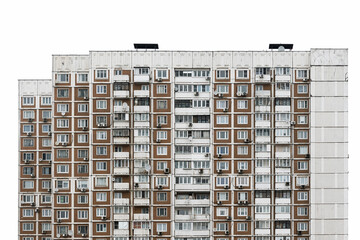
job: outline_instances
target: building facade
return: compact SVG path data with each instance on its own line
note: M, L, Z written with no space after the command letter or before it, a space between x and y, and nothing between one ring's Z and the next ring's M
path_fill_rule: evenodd
M214 240L347 240L347 161L347 49L312 49L308 51L234 51L230 52L154 51L92 51L87 55L53 55L52 80L19 80L19 240L76 239L113 240Z

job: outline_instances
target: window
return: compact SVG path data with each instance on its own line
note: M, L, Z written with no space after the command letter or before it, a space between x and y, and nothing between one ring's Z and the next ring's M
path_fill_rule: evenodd
M306 70L297 70L297 78L301 79L305 79L308 78L308 71Z
M248 137L248 131L237 131L237 138L240 139L247 139Z
M69 126L69 119L57 119L57 128L68 128Z
M297 139L308 139L308 131L306 130L298 130L297 133Z
M167 116L157 116L157 124L159 124L163 125L167 124Z
M34 210L32 209L23 209L23 217L33 217L34 213Z
M309 185L309 178L307 177L299 177L299 175L296 179L296 184L297 186L302 185Z
M297 199L300 201L307 201L308 199L308 192L298 192L297 195Z
M96 109L106 109L107 107L107 101L105 100L97 100L96 103Z
M259 206L255 206L255 213L270 213L270 206L264 205L263 206L261 205Z
M237 210L237 215L240 216L248 216L248 208L244 207L238 207Z
M135 68L134 74L137 75L146 75L150 74L149 68L144 67L142 68Z
M238 195L238 200L244 201L248 200L248 193L246 192L239 192Z
M107 163L105 162L96 162L96 170L99 171L106 171L107 169Z
M157 208L157 216L167 216L167 208Z
M229 186L229 178L227 177L217 177L216 180L216 185L219 186Z
M157 85L157 94L166 94L167 92L167 85Z
M23 105L34 105L34 97L23 97Z
M238 186L249 186L249 178L245 176L243 178L243 176L241 177L237 177L237 180Z
M96 78L99 79L106 79L107 77L107 70L96 70Z
M217 195L217 200L220 201L228 201L229 199L229 193L227 192L218 192Z
M247 109L248 107L248 101L246 100L238 100L237 103L237 108L240 109Z
M69 141L69 135L67 134L58 134L57 137L57 142L62 143L68 143Z
M107 147L96 147L96 155L107 155Z
M275 115L276 121L290 121L290 114L288 113L276 113Z
M57 173L68 173L69 171L69 165L57 165Z
M248 116L246 115L238 115L237 118L237 123L240 124L248 124Z
M69 187L69 180L58 180L56 183L57 188L62 189L68 189Z
M297 210L297 215L300 216L307 216L308 214L308 207L298 207Z
M240 69L238 70L237 71L237 78L240 79L248 78L248 70Z
M105 177L96 177L95 180L95 185L98 187L102 187L107 186L107 178Z
M134 116L134 121L149 121L149 114L141 113L135 113Z
M290 83L286 83L280 82L282 83L276 83L276 90L279 91L289 91L290 89Z
M237 149L237 154L240 155L247 155L248 153L248 147L246 146L238 146Z
M96 193L96 201L104 201L102 202L107 201L107 198L106 193Z
M299 222L298 224L297 222L297 230L300 231L307 231L308 227L308 223L303 222Z
M275 132L275 136L290 136L290 129L276 129Z
M297 124L307 124L308 120L308 117L305 115L300 115L298 116L297 117Z
M228 224L226 223L216 223L216 230L219 231L227 231L228 229Z
M298 166L298 170L307 170L308 168L308 162L306 161L299 161L297 165Z
M217 115L216 120L217 118L217 124L228 124L229 122L229 116L227 115Z
M23 146L26 147L33 147L34 145L34 139L23 139Z
M162 140L166 140L167 138L167 132L165 131L158 131L157 134L157 139Z
M41 97L41 104L44 105L51 105L51 97Z
M298 154L304 155L302 154L308 154L308 146L298 146Z
M78 74L77 82L80 83L84 83L88 82L88 74Z
M57 218L60 219L67 219L69 218L69 214L68 210L61 210L57 211Z
M157 155L167 155L167 147L165 146L158 146L157 149Z
M266 67L262 67L264 68L258 68L254 69L256 70L256 75L269 75L270 73L270 68Z
M307 109L308 107L308 101L306 100L298 100L297 105L298 105L298 109Z
M78 195L78 203L81 204L87 204L88 202L88 196L86 195Z
M32 223L23 223L23 231L33 231L34 229L34 224Z
M156 70L156 74L157 78L163 79L167 79L168 77L168 70L164 69L166 70L162 70L162 69L160 70Z
M26 189L33 189L34 187L34 181L25 180L24 182L23 180L23 188Z
M43 124L42 127L42 131L43 133L47 133L51 131L51 125L45 124Z
M67 104L58 104L57 107L57 112L68 112L69 110L69 105Z
M304 94L308 93L308 85L301 85L299 84L297 89L299 94Z
M248 162L238 162L238 169L245 170L249 169L248 168Z
M69 96L69 89L57 89L57 97L60 98L68 98Z
M229 70L216 70L216 78L220 79L224 79L229 78Z
M167 101L165 100L157 100L157 109L166 109L167 107Z
M23 111L23 118L26 119L34 119L34 111Z
M196 108L206 108L210 106L209 104L210 104L209 100L194 100L193 103L193 107Z
M270 227L270 221L256 221L255 224L255 229L269 229Z
M117 75L122 75L122 70L116 69L114 71L114 75L119 76Z
M164 192L160 192L162 193L157 193L157 201L167 201L167 194Z
M228 109L229 107L228 100L217 100L216 103L216 108L219 109Z
M96 134L96 139L99 140L106 140L107 138L107 132L105 131L97 131Z
M217 149L217 154L228 155L229 153L229 147L227 146L218 146Z
M216 209L217 215L218 216L228 216L229 215L228 212L228 208L218 208Z
M107 92L107 86L105 85L97 85L96 88L96 93L99 94L106 94Z
M288 67L276 67L275 70L275 74L278 75L290 75L290 68Z
M51 203L52 202L52 198L51 195L42 195L41 198L41 202L44 203Z
M225 94L229 93L229 85L217 85L216 91L219 93L225 93Z
M23 125L23 132L26 133L33 133L34 131L34 126L32 125Z
M268 175L256 175L255 178L255 183L264 183L262 184L270 183L270 176Z
M216 134L218 140L224 139L228 139L229 132L227 131L217 131Z
M69 156L69 150L65 149L58 149L57 152L57 157L60 158L68 158Z
M79 113L84 112L88 112L88 104L78 104L78 111Z
M65 195L58 195L57 198L57 203L60 204L68 204L69 202L69 196Z
M107 225L106 223L102 223L100 224L96 224L96 232L106 232L107 230L106 231Z
M237 231L247 231L247 225L248 227L247 223L237 223Z
M52 214L51 209L42 209L42 217L51 217Z
M57 82L66 83L70 82L69 81L69 74L57 74Z

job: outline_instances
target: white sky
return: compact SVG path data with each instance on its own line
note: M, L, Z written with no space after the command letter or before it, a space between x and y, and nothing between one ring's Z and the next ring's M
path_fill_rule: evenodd
M359 85L356 78L355 70L360 62L356 56L360 56L359 47L359 8L354 1L347 0L339 1L283 1L277 0L269 1L229 1L175 0L171 1L149 0L118 1L108 0L97 1L87 0L56 0L50 1L30 0L3 0L0 4L0 54L3 89L1 96L2 109L1 126L4 132L1 140L2 164L0 168L1 184L1 199L3 210L0 219L1 239L14 239L17 234L17 78L51 78L51 54L86 54L90 50L126 50L133 49L133 42L142 42L159 43L160 49L167 50L266 50L269 43L294 43L294 50L307 50L318 47L329 48L349 48L349 63L350 67L349 82L351 120L350 141L350 168L353 173L350 176L350 197L351 207L349 212L353 222L350 226L350 231L354 233L356 229L354 217L359 213L359 204L354 204L357 193L357 183L360 179L355 173L359 167L358 154L351 148L356 146L356 138L359 128L356 124L358 113L356 108L359 101L356 89Z

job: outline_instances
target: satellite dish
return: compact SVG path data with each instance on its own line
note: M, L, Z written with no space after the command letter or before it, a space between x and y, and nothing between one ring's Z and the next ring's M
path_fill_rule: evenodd
M145 170L149 172L151 169L150 165L146 165L145 168Z
M55 235L58 237L56 238L60 238L60 234Z

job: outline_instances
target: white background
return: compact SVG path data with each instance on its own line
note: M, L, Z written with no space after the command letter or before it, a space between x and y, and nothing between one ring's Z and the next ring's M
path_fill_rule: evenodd
M97 1L71 0L54 1L24 0L3 0L0 4L0 46L1 116L0 199L1 203L0 222L0 239L17 239L17 233L17 131L17 79L26 78L51 78L51 54L87 54L89 50L126 50L133 49L133 42L158 43L161 50L266 50L269 43L294 43L294 50L308 50L312 48L349 48L349 56L350 132L350 222L350 239L357 239L356 235L359 211L358 196L360 178L359 155L356 151L359 131L358 117L359 97L357 71L359 64L359 8L355 0L329 1L312 0L292 1L269 0L265 1L202 1L198 0L164 1L115 1L107 0Z

